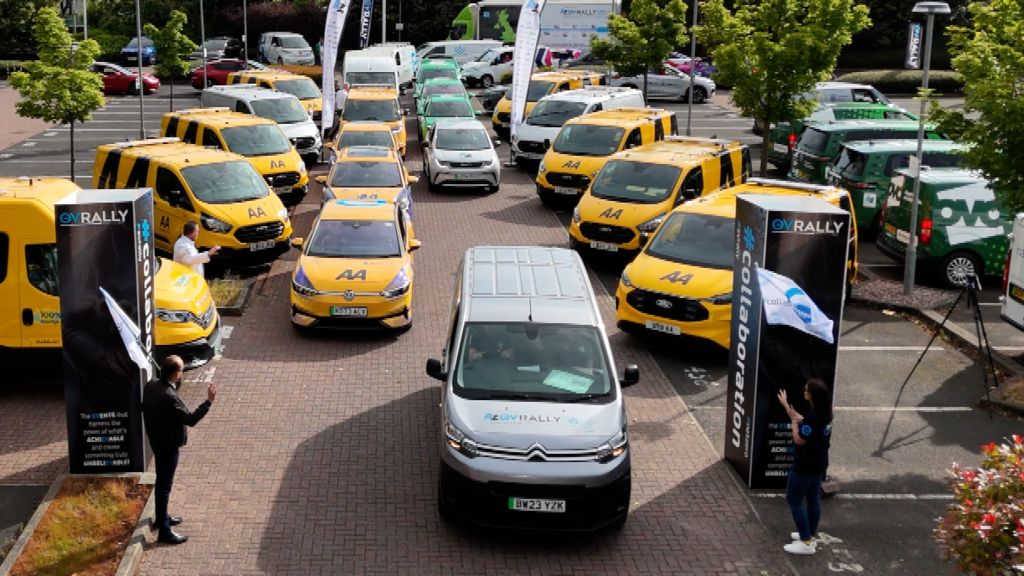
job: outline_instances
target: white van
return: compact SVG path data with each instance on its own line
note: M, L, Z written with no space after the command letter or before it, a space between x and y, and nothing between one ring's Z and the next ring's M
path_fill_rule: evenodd
M500 81L502 76L512 72L514 47L503 47L491 48L479 57L461 66L460 79L467 85L478 85L487 88Z
M260 35L258 47L258 57L262 62L283 65L315 65L315 59L312 48L301 34L289 32L265 32Z
M200 96L201 107L226 107L237 112L256 115L276 122L299 153L308 164L315 164L320 154L322 144L320 134L309 113L295 96L282 92L245 84L214 86L203 90Z
M428 42L420 46L416 53L421 60L435 56L451 56L461 66L478 58L488 50L502 47L502 42L495 40L455 40L451 41L442 41Z
M358 86L365 86L390 87L400 91L399 80L399 68L393 55L374 49L352 50L345 53L343 61L343 90Z
M622 108L644 108L643 94L641 90L632 88L604 86L587 86L582 88L562 92L543 97L529 113L511 143L513 158L521 165L524 161L535 163L540 161L566 121L576 117L598 111Z
M400 87L406 88L413 85L418 61L415 49L411 44L405 43L388 43L372 45L367 50L368 52L375 51L381 52L390 55L395 61L398 71L398 80Z

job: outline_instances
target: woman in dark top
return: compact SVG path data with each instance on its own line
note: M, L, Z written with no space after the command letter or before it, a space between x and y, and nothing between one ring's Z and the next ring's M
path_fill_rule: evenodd
M793 542L784 546L784 550L793 554L808 555L816 553L815 537L821 513L820 504L820 488L828 463L832 417L832 400L830 390L822 380L813 377L804 385L804 399L810 407L805 416L798 413L788 401L785 390L780 390L778 398L790 418L792 435L795 446L793 464L788 476L786 498L798 531L792 534Z

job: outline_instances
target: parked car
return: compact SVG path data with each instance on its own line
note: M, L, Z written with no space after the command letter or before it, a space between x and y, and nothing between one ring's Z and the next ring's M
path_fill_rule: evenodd
M671 66L664 65L658 69L649 71L647 82L647 99L666 99L687 100L690 80L688 75L680 72ZM697 76L693 79L696 85L693 96L693 103L704 103L715 95L716 84L710 79ZM628 76L621 76L614 73L608 85L644 89L644 75Z
M260 35L258 47L259 60L268 63L275 63L281 65L315 65L313 50L308 43L300 34L289 32L265 32Z
M500 179L500 162L488 132L482 123L477 120L449 119L440 119L428 131L423 146L423 170L430 190L435 191L444 186L463 188L481 188L492 194L499 189Z
M138 63L139 53L139 42L138 37L133 37L126 46L121 49L120 54L123 61L127 64L134 64ZM142 46L141 54L143 65L151 65L156 63L157 55L156 49L154 43L149 37L143 36L141 44Z
M698 57L695 71L695 75L709 78L713 73L718 71L717 67L713 65L710 58L704 58ZM685 74L689 75L691 66L689 56L684 59L671 59L665 62Z
M484 110L487 114L491 114L499 101L510 91L511 85L496 85L477 94L477 98L480 102Z
M102 75L103 91L105 95L120 94L138 94L138 73L127 69L116 64L105 62L94 62L91 68L92 71ZM160 88L159 78L149 74L143 74L142 81L145 95L155 92Z
M869 85L829 81L817 83L814 89L802 95L804 99L812 100L820 104L849 102L881 104L896 107L883 93ZM759 119L754 119L753 133L759 136L762 132L762 127Z
M205 47L206 59L210 60L226 58L240 58L242 53L242 44L239 39L231 37L214 37L206 40L204 44L190 54L190 59L194 59L203 60Z
M270 70L267 67L254 61L246 61L235 59L221 59L208 61L206 65L206 87L217 85L224 85L228 83L228 75L233 72L248 70ZM190 71L191 84L195 89L200 90L204 88L204 68L201 64Z

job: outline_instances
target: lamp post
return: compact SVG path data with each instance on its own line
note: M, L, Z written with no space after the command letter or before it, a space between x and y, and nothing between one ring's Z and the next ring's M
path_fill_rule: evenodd
M140 0L135 0L137 34L136 39L138 74L136 81L136 86L139 98L139 113L140 122L139 126L140 134L140 139L145 139L144 114L144 94L143 71L143 43Z
M382 0L382 12L381 16L382 22L382 38L381 43L384 44L387 42L387 18L386 14L387 10L387 0Z
M916 269L916 261L918 237L917 226L921 170L923 151L924 125L927 100L927 96L922 96L921 101L917 139L916 158L914 170L914 180L911 205L911 214L908 243L906 247L903 287L904 295L912 295ZM928 86L931 49L935 14L947 15L951 13L950 6L946 2L930 1L916 3L912 11L913 14L925 14L927 18L922 80L922 89L927 90Z
M698 11L698 7L699 1L693 0L693 25L690 32L691 37L690 64L687 114L686 135L691 137L692 133L691 128L692 118L693 96L695 86L696 50L696 37L695 28L697 27Z
M243 45L243 53L242 57L243 61L248 62L248 39L247 16L247 0L243 0L243 37L242 41Z
M201 45L203 69L203 86L208 88L208 73L207 66L208 62L207 53L207 48L205 42L205 32L204 11L203 0L199 0L199 11L201 35Z

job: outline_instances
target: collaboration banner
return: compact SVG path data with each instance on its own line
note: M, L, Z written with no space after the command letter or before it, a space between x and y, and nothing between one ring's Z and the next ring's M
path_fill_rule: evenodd
M516 40L513 55L513 72L511 100L512 104L510 126L510 138L515 136L524 119L525 113L526 98L530 80L533 72L534 60L540 34L541 14L546 0L526 0L522 6L516 29Z
M908 26L908 38L906 50L905 69L921 69L921 63L922 29L922 24L917 22L911 22Z
M322 48L322 84L323 104L321 129L326 132L334 123L336 93L335 88L335 70L338 50L342 33L351 0L331 0L328 8L324 34L324 44Z
M373 0L363 0L360 22L360 47L364 49L368 46L373 4Z
M141 407L143 386L151 375L148 356L153 344L155 255L152 236L153 206L151 189L134 190L83 190L74 193L55 205L63 361L70 468L73 474L140 472L145 470L143 425Z
M807 196L740 195L737 200L732 317L726 416L725 456L751 488L783 488L793 459L793 446L789 418L777 400L778 391L784 389L796 410L806 413L802 391L807 378L819 377L834 389L841 319L843 309L851 219L849 213L821 199Z

